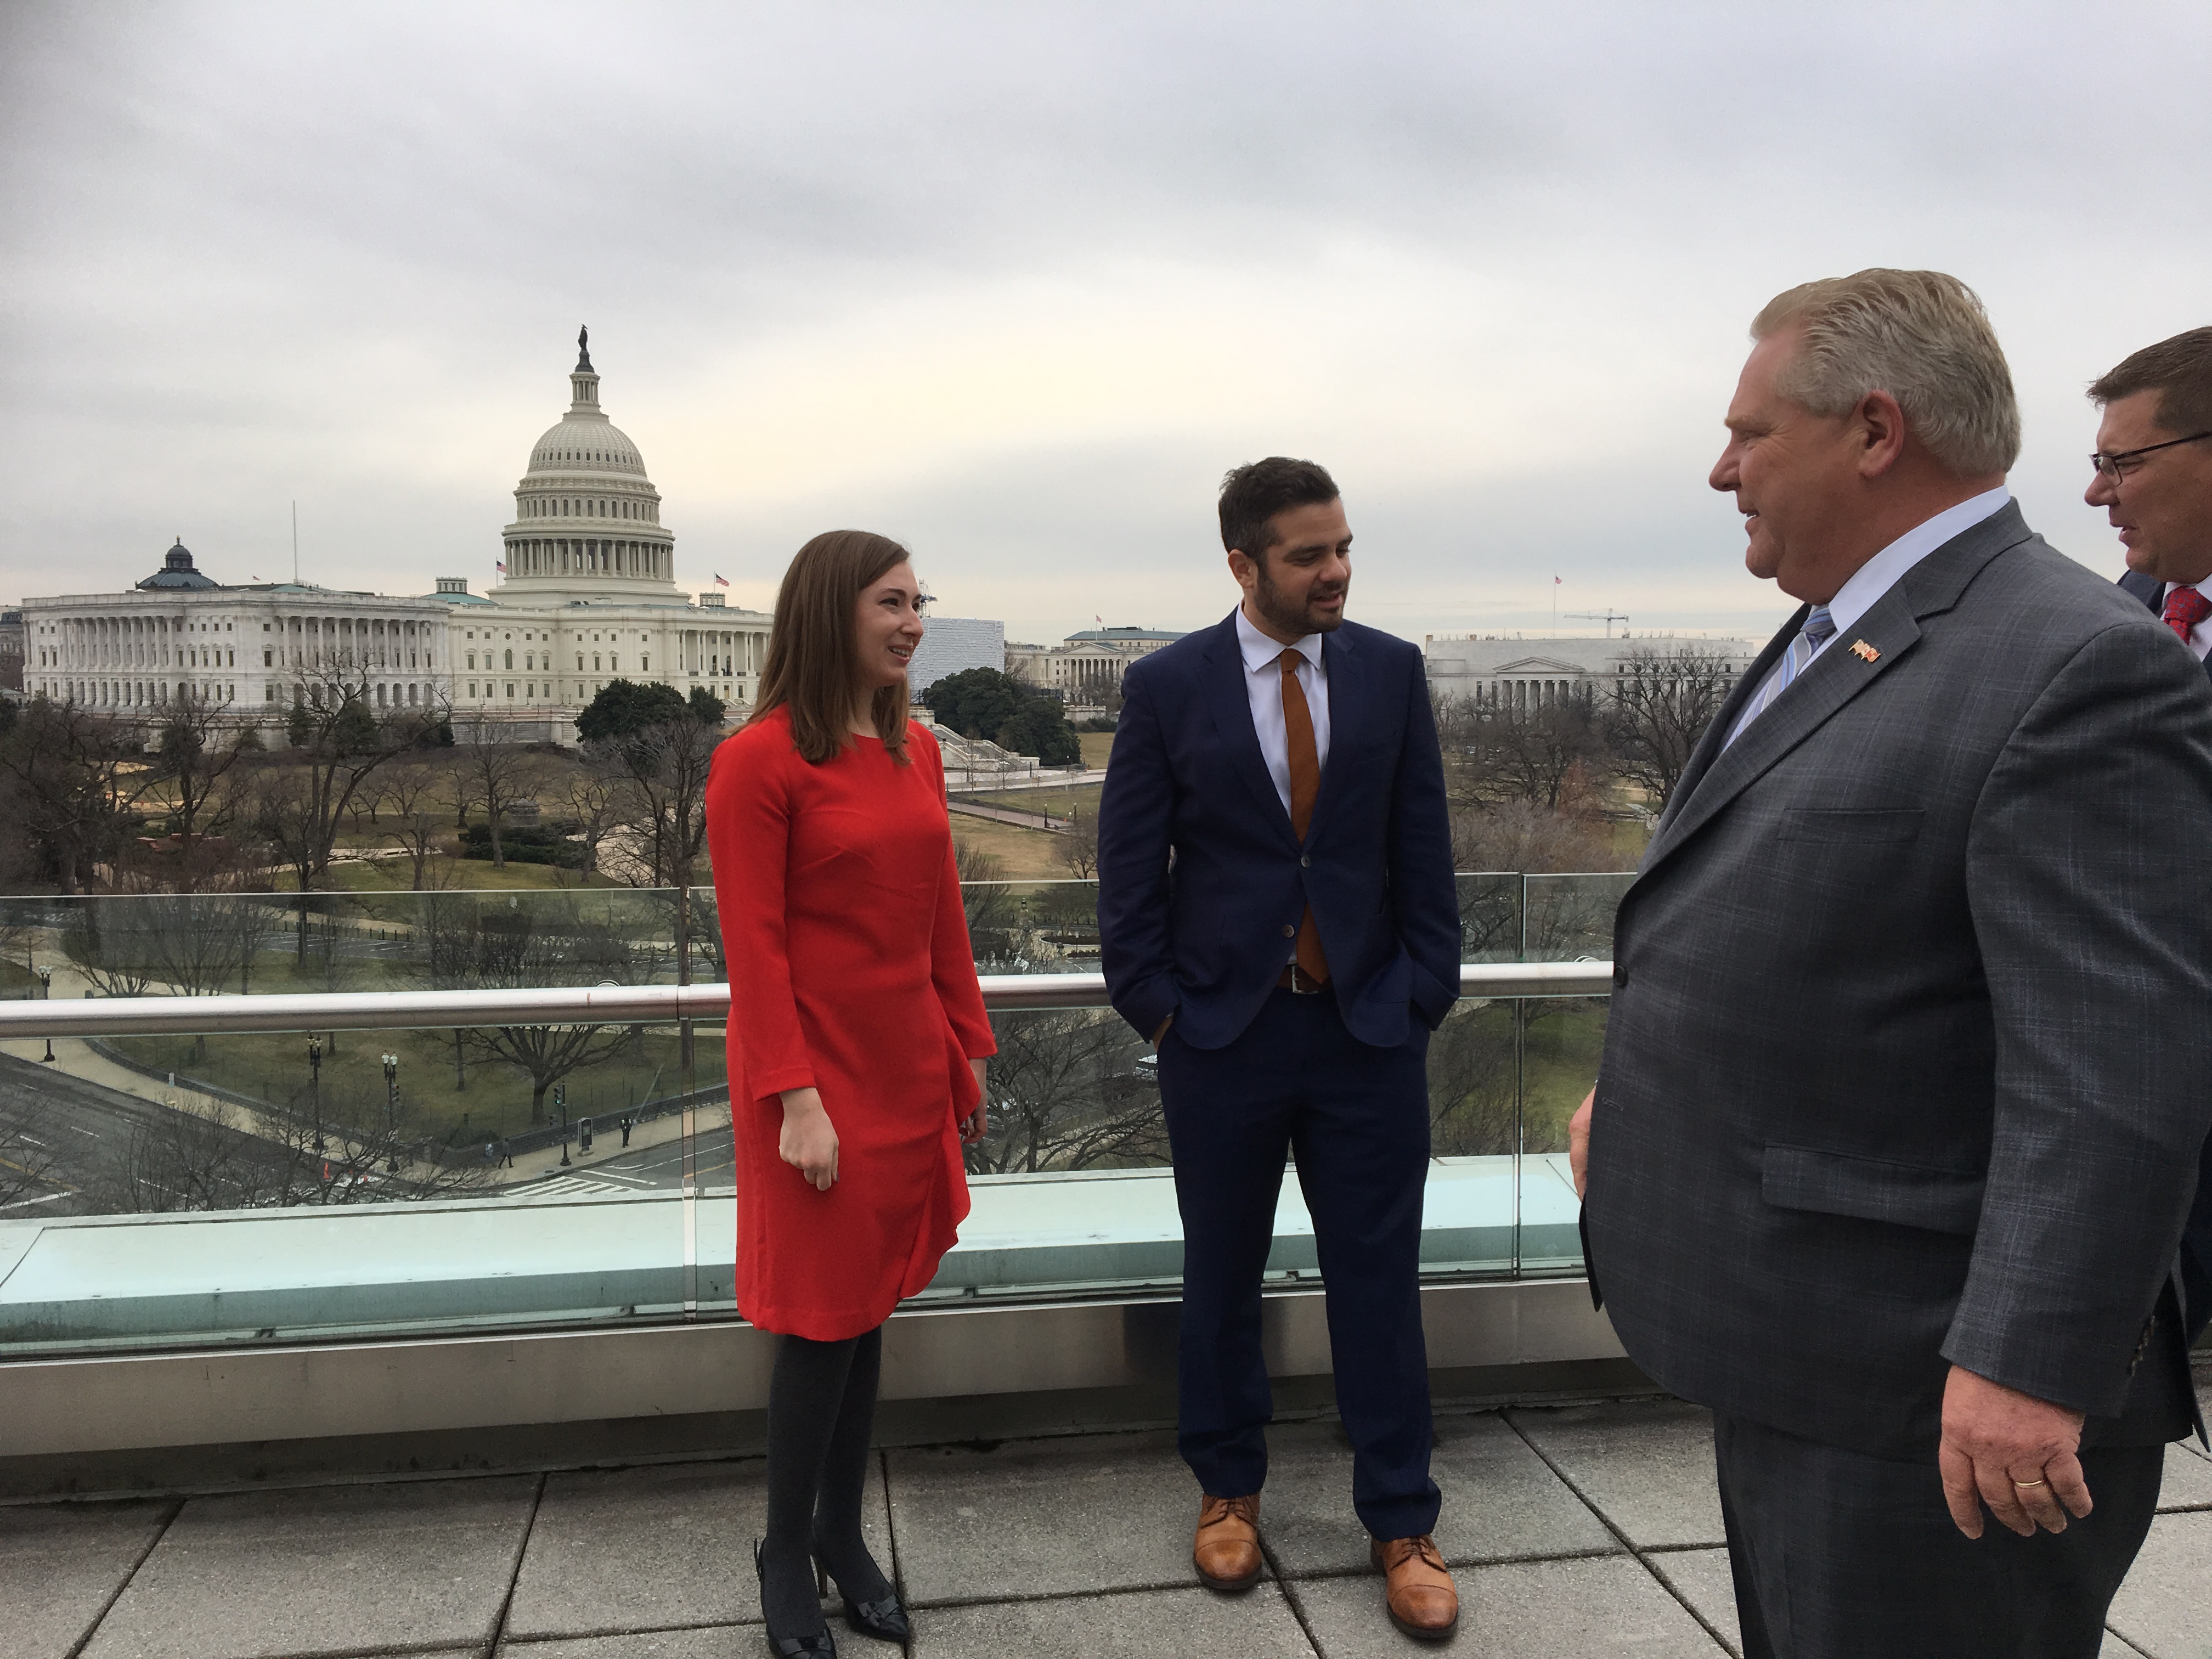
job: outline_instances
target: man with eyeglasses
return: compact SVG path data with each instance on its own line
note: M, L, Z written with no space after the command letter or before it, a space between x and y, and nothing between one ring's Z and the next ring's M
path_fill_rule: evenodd
M2118 585L2160 616L2212 673L2212 327L2200 327L2138 350L2093 384L2087 395L2103 410L2087 502L2105 508L2126 550L2127 569ZM2181 1328L2166 1370L2177 1360L2186 1388L2186 1347L2212 1322L2212 1141L2200 1158L2199 1187L2179 1254L2176 1285L2160 1310Z

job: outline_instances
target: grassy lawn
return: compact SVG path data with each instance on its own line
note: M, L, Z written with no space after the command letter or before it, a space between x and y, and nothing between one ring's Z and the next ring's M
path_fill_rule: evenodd
M320 1085L330 1118L370 1127L381 1122L386 1101L380 1055L398 1055L402 1133L495 1137L530 1128L531 1083L526 1072L470 1048L457 1075L453 1033L448 1030L333 1032L325 1036ZM187 1075L258 1099L306 1109L311 1096L307 1037L301 1033L119 1037L109 1041L140 1064ZM695 1080L687 1083L681 1068L678 1036L672 1027L649 1027L604 1062L574 1073L566 1080L568 1116L611 1116L645 1100L724 1081L723 1036L718 1028L695 1027Z
M1084 732L1078 733L1083 763L1088 769L1099 769L1106 767L1115 733Z
M581 885L601 887L620 885L595 873L585 879L582 872L550 866L511 862L503 869L495 868L489 860L441 859L433 866L433 876L443 888L455 890L573 888ZM409 890L412 878L412 860L401 858L368 861L351 861L332 864L328 873L329 890L377 893ZM279 890L296 890L288 879Z
M1058 879L1069 875L1060 856L1066 843L1062 837L1054 833L994 822L964 814L954 814L951 820L957 845L981 851L999 862L999 879Z

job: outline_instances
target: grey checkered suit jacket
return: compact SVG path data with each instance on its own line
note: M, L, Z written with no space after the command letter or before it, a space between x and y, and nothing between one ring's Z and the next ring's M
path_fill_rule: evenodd
M2212 1109L2212 687L2197 660L2134 599L2051 550L2009 506L1923 559L1723 752L1720 740L1803 617L1778 634L1705 736L1619 912L1614 993L1594 1115L1585 1226L1594 1279L1630 1355L1680 1395L1808 1437L1916 1457L1933 1452L1948 1362L2092 1414L2120 1412L2143 1326L2173 1259Z

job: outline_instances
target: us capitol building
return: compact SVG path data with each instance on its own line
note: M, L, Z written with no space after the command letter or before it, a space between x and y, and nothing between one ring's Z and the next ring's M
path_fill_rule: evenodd
M161 709L185 700L234 711L240 725L278 722L290 705L338 687L358 688L378 709L447 706L461 738L575 742L574 717L611 679L702 688L734 707L748 705L766 653L769 616L725 606L717 591L690 595L675 582L674 541L636 447L602 411L586 337L580 336L568 411L534 444L504 538L504 576L488 596L470 593L465 579L440 578L433 594L402 598L295 583L225 585L200 572L179 539L158 570L126 592L25 599L22 606L27 693L157 721Z

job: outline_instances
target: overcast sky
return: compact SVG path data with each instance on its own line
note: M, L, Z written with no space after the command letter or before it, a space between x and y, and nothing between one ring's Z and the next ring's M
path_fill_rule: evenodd
M1273 452L1314 457L1338 476L1358 538L1352 615L1400 632L1548 630L1553 615L1614 610L1648 627L1766 634L1790 606L1742 572L1741 521L1705 484L1753 311L1795 282L1878 264L1947 268L1982 293L2012 359L2028 436L2014 483L2035 526L2100 572L2122 568L2111 530L2079 499L2095 422L2081 387L2136 346L2212 320L2212 8L2192 4L1304 5L1132 4L185 4L0 3L0 596L114 590L150 572L176 533L220 581L288 577L294 499L306 580L405 594L451 574L485 590L531 444L565 410L577 325L590 323L604 407L642 450L687 587L728 576L734 602L766 605L789 552L817 530L858 525L905 539L946 613L1004 618L1012 637L1047 640L1105 621L1188 629L1228 610L1212 495L1227 466Z

